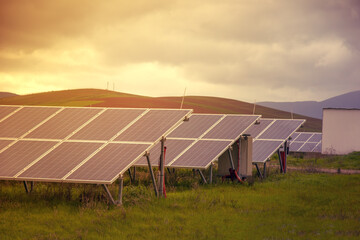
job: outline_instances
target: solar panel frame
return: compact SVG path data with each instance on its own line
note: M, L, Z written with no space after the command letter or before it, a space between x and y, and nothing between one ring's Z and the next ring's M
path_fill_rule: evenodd
M14 114L22 108L21 106L19 107L20 106L8 105L1 105L0 108L0 122L1 122Z
M297 132L298 136L299 137L296 137L294 141L291 142L290 149L291 152L302 152L306 153L313 152L322 152L316 147L320 144L321 147L322 133L316 132ZM298 148L291 148L291 146L293 143L297 145L297 147L300 143L302 145ZM313 148L309 150L310 147L308 146L316 144L317 145Z
M265 163L279 148L283 145L285 141L279 140L275 140L259 139L255 139L253 142L253 158L252 162L255 163ZM266 157L262 157L263 160L254 160L254 156L256 156L256 153L257 155L259 151L256 151L257 145L260 143L273 144L272 149L274 150L270 150L266 152L268 153L262 154ZM254 155L254 150L255 150L255 154Z
M268 129L267 129L256 138L259 139L278 140L284 139L288 139L293 133L305 123L305 120L303 119L274 119L275 121L270 125ZM289 133L282 133L282 136L280 136L274 137L274 135L270 133L273 132L280 128L284 128L284 124L280 124L282 123L280 122L287 123L288 127L292 129L293 126L297 126L296 129L296 130L294 130Z
M314 142L305 142L302 146L298 151L301 152L312 152L314 148L315 148L318 143Z

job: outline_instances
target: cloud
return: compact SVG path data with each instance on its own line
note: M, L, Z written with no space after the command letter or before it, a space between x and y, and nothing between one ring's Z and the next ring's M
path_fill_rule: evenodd
M172 1L159 0L155 1L56 1L37 0L33 1L3 1L0 13L0 76L6 76L7 81L24 81L28 78L35 79L32 87L28 84L28 90L51 88L94 87L103 87L107 81L116 82L116 86L123 86L119 90L148 95L180 95L187 85L189 93L242 99L277 100L318 100L358 88L360 84L358 65L360 58L360 4L357 0L301 1L238 1L234 0L220 1ZM18 93L14 84L5 84L4 77L0 81L2 87Z

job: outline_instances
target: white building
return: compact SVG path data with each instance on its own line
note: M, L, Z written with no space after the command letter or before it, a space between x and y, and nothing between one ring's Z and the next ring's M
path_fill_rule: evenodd
M323 108L322 145L322 154L347 154L354 151L360 151L360 109L349 109L327 108Z

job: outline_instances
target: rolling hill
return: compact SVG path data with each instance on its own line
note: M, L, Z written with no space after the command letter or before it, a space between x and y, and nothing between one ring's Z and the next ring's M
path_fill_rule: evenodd
M81 106L104 107L155 108L180 108L182 97L150 97L97 89L77 89L73 90L56 91L18 96L16 96L0 99L0 105L35 105L58 106ZM253 104L236 100L223 98L202 96L186 96L184 101L183 108L194 109L194 113L252 114L254 106ZM257 105L255 110L255 114L260 114L265 118L278 118L287 119L291 118L291 114L288 112ZM294 114L293 118L300 119L306 119L306 123L302 131L321 131L322 120Z
M259 102L258 104L263 106L281 110L286 111L292 111L296 113L311 117L316 118L322 119L322 108L356 108L360 109L360 91L354 91L348 93L333 97L320 102L314 101L290 102Z
M10 97L14 96L18 96L18 95L13 93L7 92L0 92L0 98Z

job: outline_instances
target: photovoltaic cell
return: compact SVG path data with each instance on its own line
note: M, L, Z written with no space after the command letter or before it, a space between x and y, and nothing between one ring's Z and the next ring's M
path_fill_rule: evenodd
M182 155L174 162L170 165L171 167L192 168L203 169L207 167L212 161L218 158L221 153L228 148L233 141L218 141L204 140L200 140L194 144L191 148Z
M0 123L0 137L17 138L21 137L23 135L60 109L61 108L49 107L25 107L20 110L11 116Z
M322 133L314 133L314 135L307 141L310 142L318 142L322 141Z
M0 178L12 178L19 172L47 151L51 149L57 142L37 141L19 141L13 145L0 154Z
M103 109L87 108L65 108L65 109L43 124L25 137L27 138L50 139L63 139L89 120Z
M204 133L220 119L224 116L222 115L207 115L193 114L189 119L189 121L184 122L178 127L168 135L168 137L179 138L198 138Z
M275 139L273 140L281 139L285 139L289 137L296 130L303 124L304 120L291 120L277 119L269 128L258 137L258 139Z
M259 116L255 115L242 116L238 115L227 115L227 116L206 134L203 138L206 139L229 139L234 140L241 135L244 131L245 130L259 118Z
M306 143L297 151L302 152L310 152L316 147L317 143L312 143L314 142L310 143L312 142L308 142Z
M258 163L262 163L268 160L268 159L283 143L283 141L277 140L255 140L253 143L253 154L252 158L253 158L252 162Z
M316 152L321 153L322 149L322 143L320 143L322 142L318 143L316 147L312 150L312 152Z
M49 179L60 180L75 167L96 150L103 144L99 143L94 143L72 142L64 142L59 146L51 152L20 175L19 174L19 178L34 179Z
M253 138L257 138L259 134L265 130L274 120L272 119L260 119L259 124L255 124L250 126L245 132L245 134L250 134Z
M69 176L64 181L85 182L111 183L118 178L120 174L123 174L132 163L139 158L140 158L145 151L150 145L144 144L130 144L110 143L104 148Z
M296 138L301 134L298 132L294 132L291 136L291 140L294 141L296 141Z
M290 144L289 151L291 152L295 152L299 150L300 148L304 143L305 142L291 142Z
M294 141L305 142L309 140L309 138L314 134L312 133L306 133L302 132Z
M176 157L194 142L194 140L183 140L171 139L167 139L165 143L166 150L165 159L165 166L168 166L168 163L172 162ZM159 166L159 161L161 150L161 144L159 141L150 151L150 159L152 166ZM137 166L148 166L147 159L144 157L140 159L136 163Z
M0 151L11 143L14 141L8 140L0 140Z
M86 140L108 140L114 136L139 116L146 110L143 109L108 109L104 112L94 120L88 124L73 136L69 139Z
M157 110L153 109L148 112L116 138L115 141L128 141L149 142L156 141L160 137L165 134L168 130L189 112L188 110Z
M20 107L10 106L0 106L0 120L7 116L11 113L15 111L15 110L19 108Z

